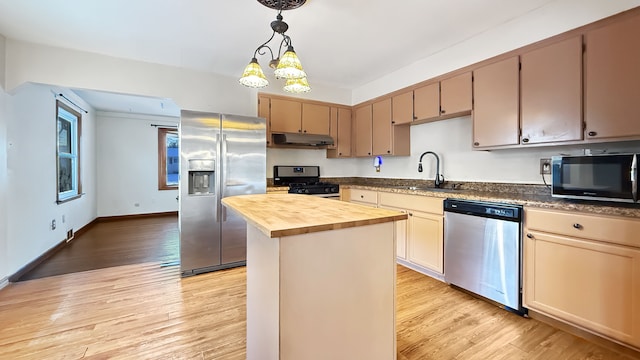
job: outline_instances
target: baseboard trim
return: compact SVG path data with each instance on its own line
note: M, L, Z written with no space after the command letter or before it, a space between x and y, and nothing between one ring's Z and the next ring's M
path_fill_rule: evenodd
M54 254L62 249L67 244L66 239L64 239L29 263L24 266L15 273L8 278L9 282L19 282L20 278L32 270L37 266L49 258Z
M98 222L107 222L112 221L127 220L145 218L157 217L166 216L178 216L178 211L172 211L168 212L161 212L153 213L137 214L125 215L109 216L96 218Z
M143 218L147 218L163 216L177 216L179 212L175 211L170 212L166 212L117 216L102 217L98 217L79 229L74 234L74 239L85 233L95 225L101 222L105 222L123 220L129 220ZM8 282L17 282L22 277L66 246L73 242L71 241L67 242L67 238L63 240L29 263L24 266L12 275L7 278Z

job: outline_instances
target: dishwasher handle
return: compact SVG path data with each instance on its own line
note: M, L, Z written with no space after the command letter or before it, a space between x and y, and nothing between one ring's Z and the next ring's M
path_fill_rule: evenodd
M498 203L450 199L446 199L444 202L444 211L458 213L473 216L516 222L520 222L522 218L522 207L515 205Z

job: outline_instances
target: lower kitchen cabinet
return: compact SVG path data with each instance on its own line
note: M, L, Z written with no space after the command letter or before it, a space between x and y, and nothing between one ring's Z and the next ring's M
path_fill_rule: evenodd
M640 347L640 240L637 236L640 231L640 221L626 218L599 216L579 213L525 208L523 280L523 302L526 307L546 315L636 347Z
M398 254L398 258L417 270L430 275L443 275L443 269L444 229L443 206L443 199L414 195L379 192L379 207L396 209L401 211L405 211L409 214L406 229L396 229L396 238ZM405 257L401 257L403 248Z
M373 207L377 207L377 199L378 195L376 191L356 189L349 189L349 194L348 201L359 204Z
M396 244L396 255L398 259L407 260L407 242L408 224L409 224L408 220L402 220L394 222L394 233ZM378 207L386 209L399 211L403 213L407 213L407 211L403 209L390 206L385 206L381 205Z

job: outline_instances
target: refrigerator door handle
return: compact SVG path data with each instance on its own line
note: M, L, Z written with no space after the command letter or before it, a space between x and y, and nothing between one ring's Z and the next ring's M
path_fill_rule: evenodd
M216 172L218 175L216 176L217 184L217 189L214 190L216 194L215 196L216 202L216 222L220 222L221 216L221 208L222 206L220 202L222 198L222 185L220 180L221 178L221 169L222 165L219 163L222 161L218 161L216 165ZM216 134L216 150L217 154L221 154L221 149L220 134Z
M228 158L227 150L228 150L227 138L227 134L222 134L221 149L220 155L221 169L221 174L220 181L221 185L220 198L221 199L225 197L226 188L227 184ZM225 206L221 206L222 208L222 222L225 222L227 217L226 210Z

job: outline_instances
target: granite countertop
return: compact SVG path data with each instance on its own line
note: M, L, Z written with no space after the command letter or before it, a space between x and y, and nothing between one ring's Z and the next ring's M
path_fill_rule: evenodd
M360 189L376 191L381 191L405 194L447 198L506 203L541 208L570 211L577 211L595 214L640 218L640 207L636 204L616 203L565 199L555 198L548 194L515 192L486 191L471 189L455 190L450 188L446 189L433 189L423 188L411 190L409 186L387 185L378 184L374 185L352 184L341 184L341 189Z
M256 194L229 197L222 199L223 205L238 213L249 223L256 227L266 235L272 238L361 226L407 219L407 215L397 211L375 208L312 196L291 194Z

